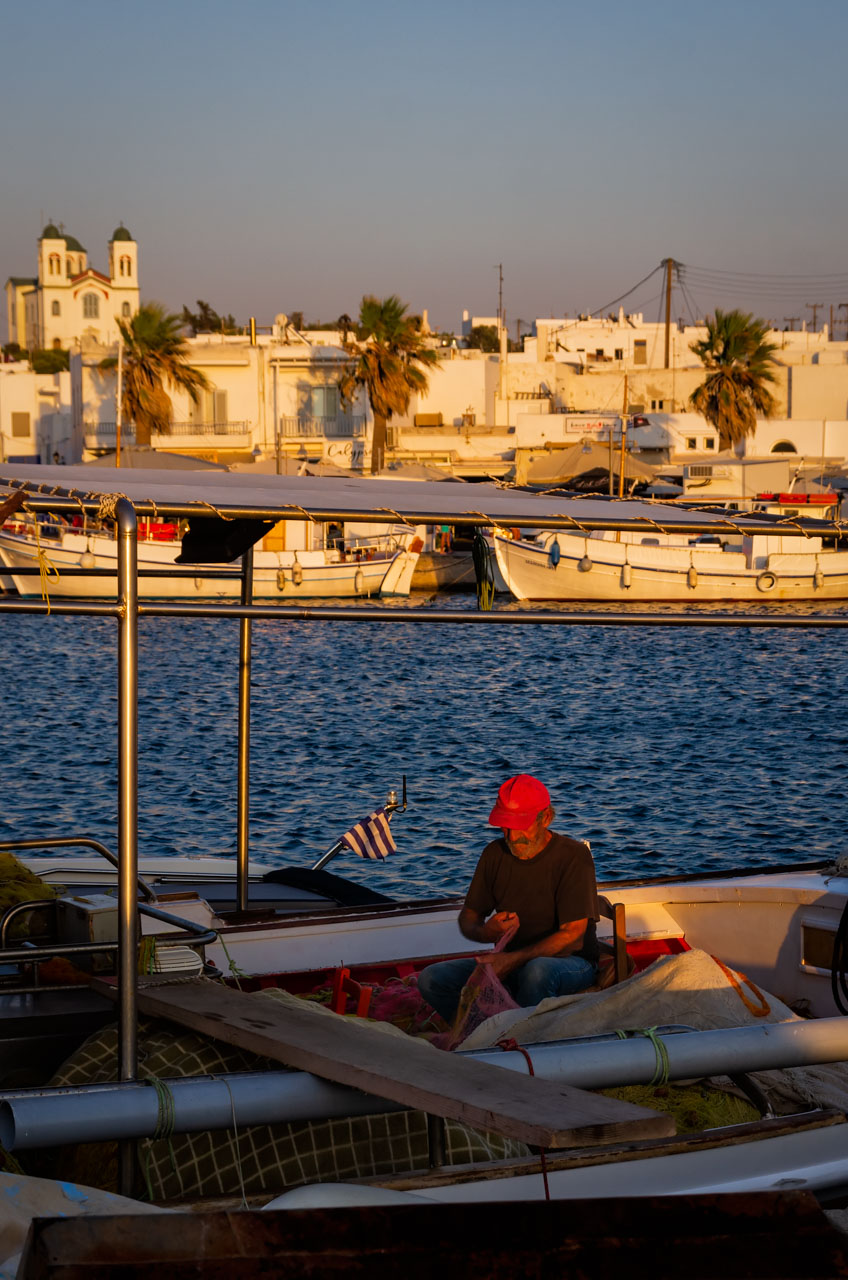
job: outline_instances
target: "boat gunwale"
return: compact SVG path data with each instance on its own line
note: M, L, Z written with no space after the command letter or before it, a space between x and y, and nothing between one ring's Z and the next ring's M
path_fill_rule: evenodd
M786 1137L815 1130L848 1124L848 1115L835 1108L822 1108L785 1116L778 1116L658 1139L648 1139L546 1152L545 1162L547 1174L615 1163L623 1163L731 1147ZM532 1155L515 1159L474 1164L444 1166L421 1172L412 1171L402 1174L351 1179L354 1184L378 1186L409 1191L535 1174L543 1172L540 1156Z

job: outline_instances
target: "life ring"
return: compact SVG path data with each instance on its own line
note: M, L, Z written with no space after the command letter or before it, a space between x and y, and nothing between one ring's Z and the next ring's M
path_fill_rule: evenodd
M759 590L763 592L771 591L776 585L777 581L777 577L772 571L766 570L759 574L756 580L756 585Z
M554 539L549 550L549 559L551 566L555 568L559 563L561 556L561 551L559 543L557 539Z

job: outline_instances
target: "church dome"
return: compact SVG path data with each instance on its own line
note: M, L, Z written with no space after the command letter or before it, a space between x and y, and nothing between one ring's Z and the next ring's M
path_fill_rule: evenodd
M62 237L58 228L51 222L46 225L41 235L41 239L61 239Z
M84 248L76 238L72 236L64 236L66 249L76 252L86 252Z
M133 238L129 230L121 223L117 229L113 232L112 239L113 242L120 241L132 241Z

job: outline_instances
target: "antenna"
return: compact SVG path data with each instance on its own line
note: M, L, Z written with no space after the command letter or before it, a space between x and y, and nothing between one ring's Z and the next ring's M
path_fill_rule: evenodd
M499 274L498 305L497 315L499 327L503 322L503 268L502 263L494 265L493 269L498 270Z

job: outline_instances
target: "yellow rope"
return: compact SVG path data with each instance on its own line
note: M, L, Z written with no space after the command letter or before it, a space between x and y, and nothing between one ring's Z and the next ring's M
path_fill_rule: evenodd
M30 511L33 516L35 529L37 558L40 572L40 579L41 597L46 601L48 616L51 611L49 592L50 581L57 585L60 580L60 573L58 569L49 559L41 545L39 520L36 514ZM25 504L24 509L29 510Z

